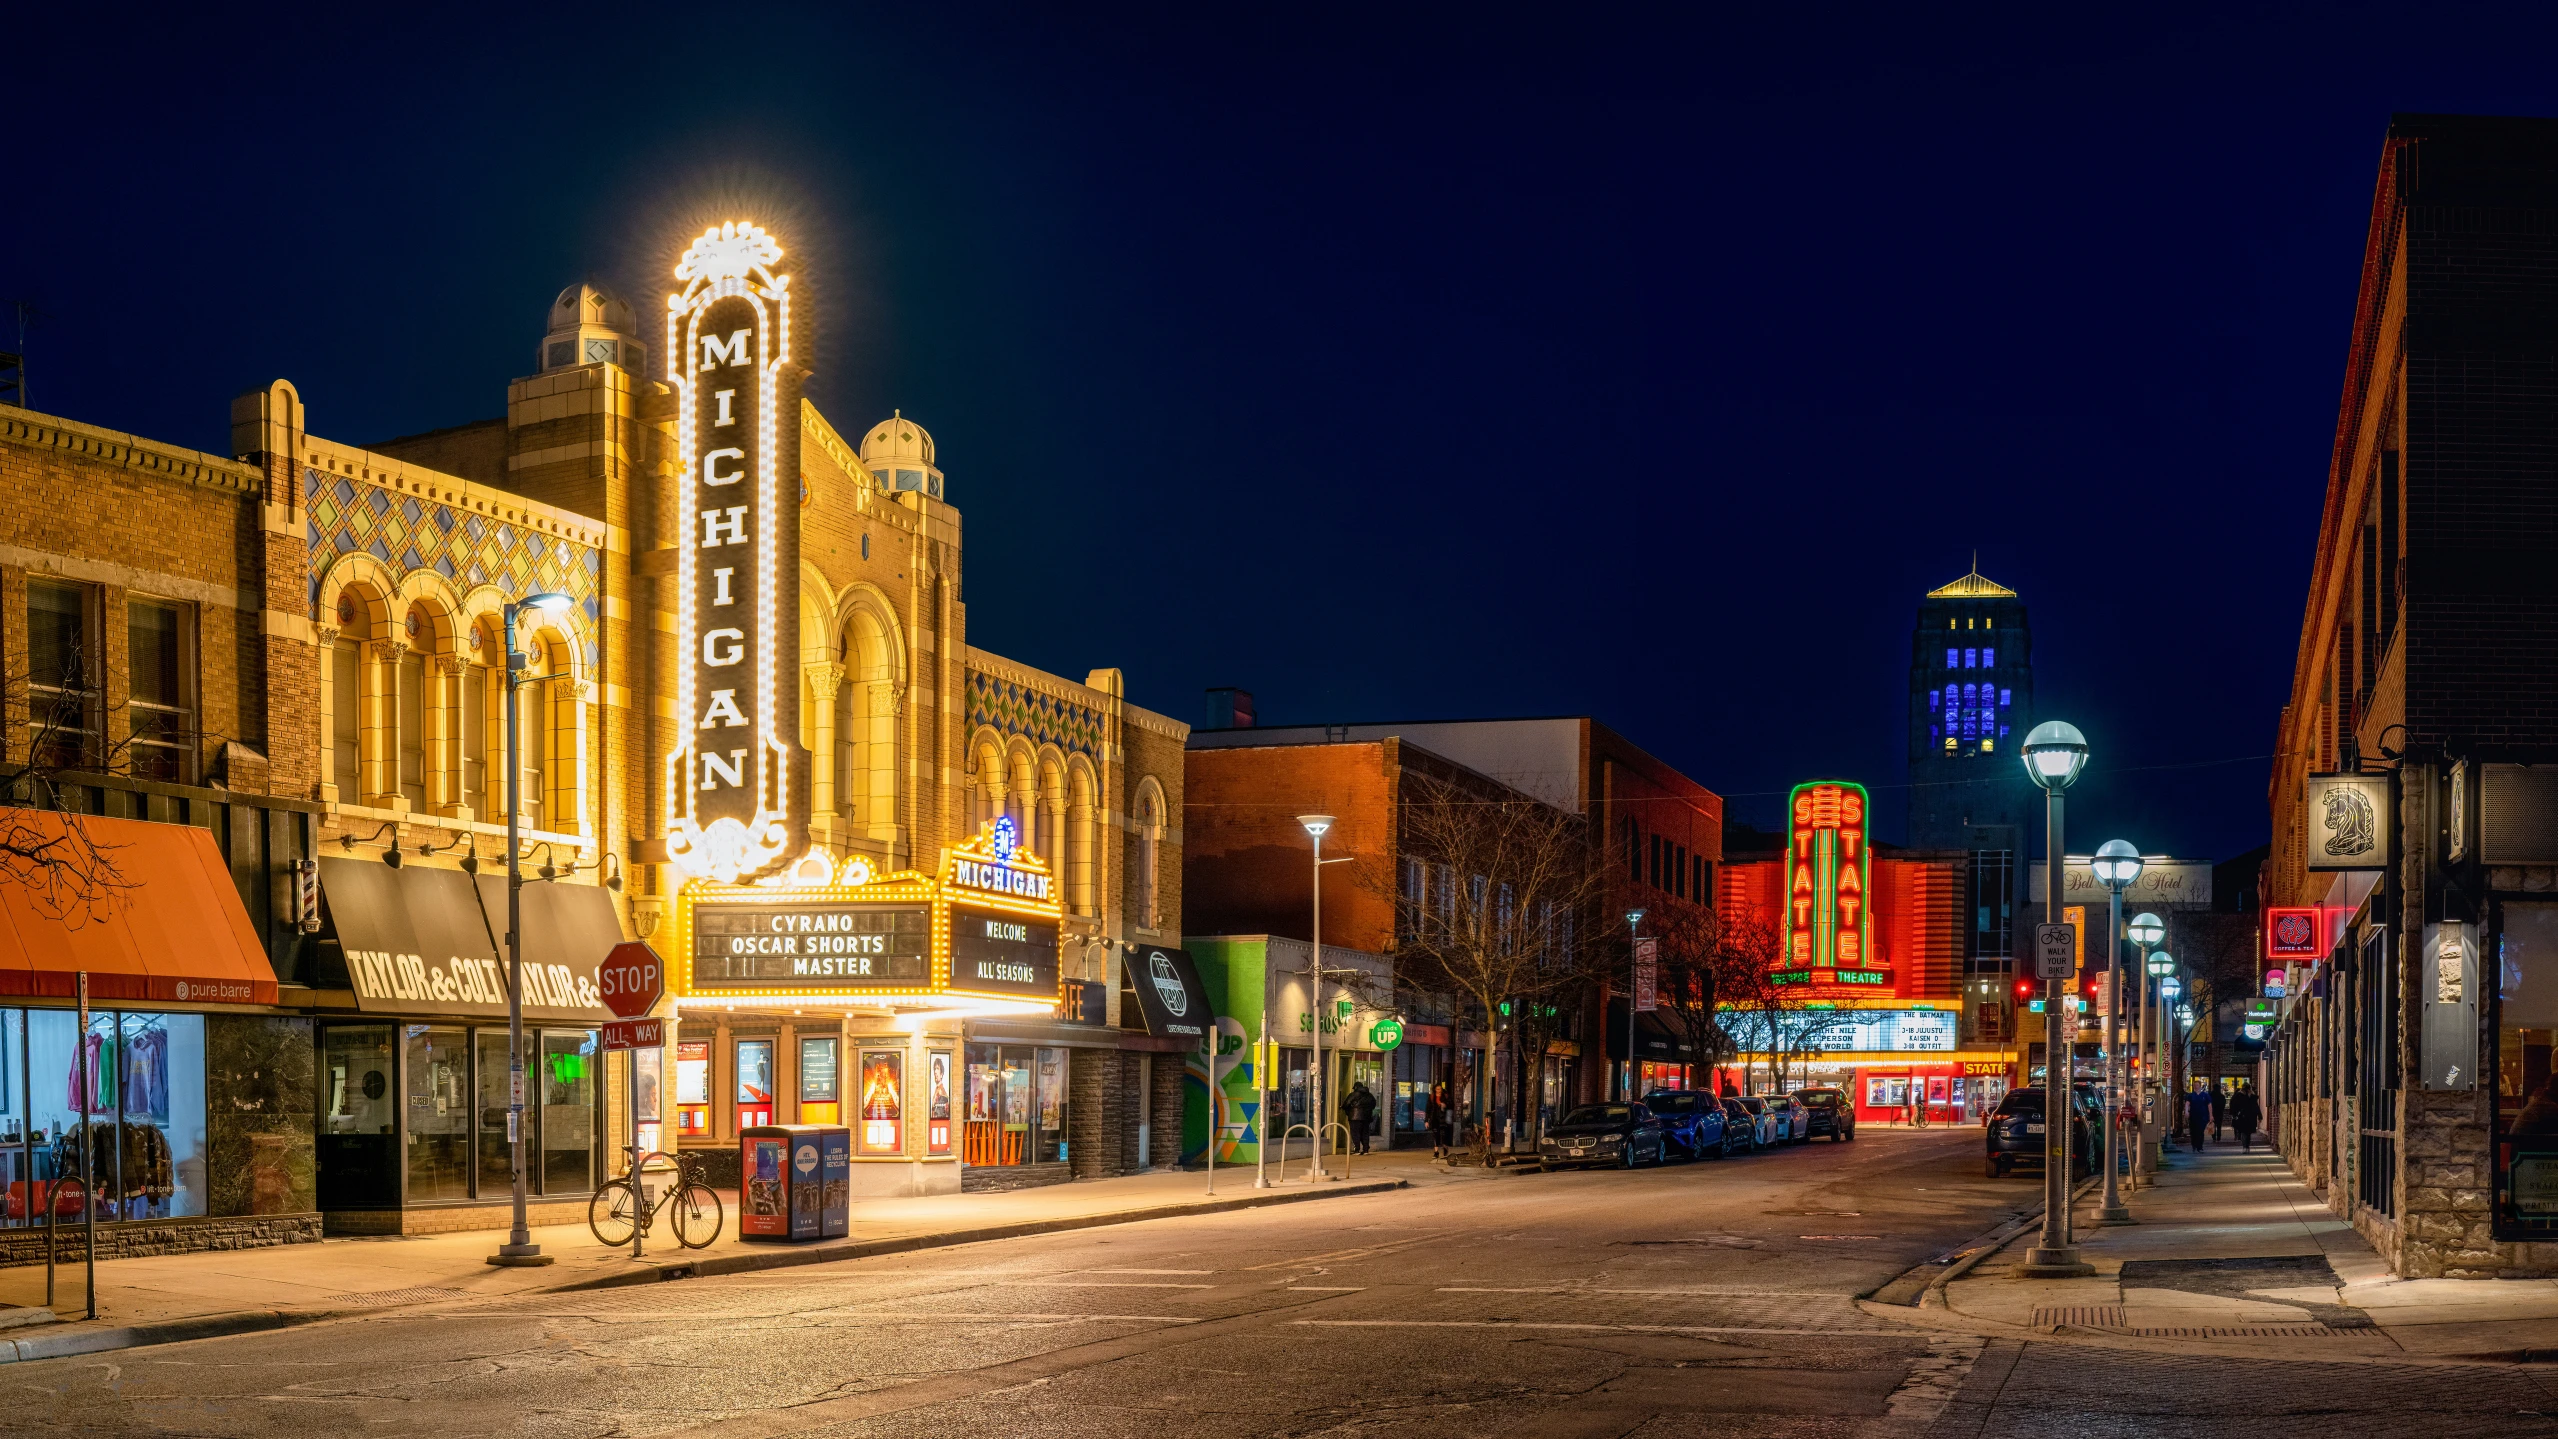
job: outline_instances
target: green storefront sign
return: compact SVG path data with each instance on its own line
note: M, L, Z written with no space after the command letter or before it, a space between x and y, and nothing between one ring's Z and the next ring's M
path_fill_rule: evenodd
M1399 1047L1404 1037L1404 1029L1400 1019L1384 1018L1373 1023L1367 1037L1378 1051L1391 1051Z

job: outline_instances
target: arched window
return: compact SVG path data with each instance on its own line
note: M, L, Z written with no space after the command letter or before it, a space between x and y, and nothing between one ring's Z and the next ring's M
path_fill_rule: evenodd
M1162 815L1160 798L1150 783L1141 791L1136 818L1137 847L1134 902L1133 907L1137 923L1141 928L1152 930L1160 927L1159 887Z
M865 606L847 614L838 657L844 672L835 697L836 810L853 830L886 840L894 835L898 778L894 651L879 617Z
M430 649L434 634L434 620L418 606L411 606L404 616L399 637L401 643L394 680L394 704L398 793L407 800L410 812L423 814L429 810L428 778L433 756L428 740L427 716L431 707L428 691Z
M1098 794L1091 770L1080 763L1069 763L1067 829L1064 861L1068 908L1075 914L1089 916L1097 913L1096 837Z
M362 677L364 648L371 638L366 605L355 595L341 595L336 616L339 630L326 658L329 667L330 697L329 775L342 803L362 803Z
M469 809L473 817L484 822L502 818L503 795L493 785L502 787L501 759L503 740L497 729L503 718L503 671L496 662L502 642L492 621L473 626L464 654L459 686L460 772L460 804Z

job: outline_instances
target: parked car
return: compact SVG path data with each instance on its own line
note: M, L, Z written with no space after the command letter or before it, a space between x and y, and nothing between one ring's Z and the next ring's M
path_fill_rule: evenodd
M1807 1136L1827 1135L1835 1142L1853 1140L1855 1128L1855 1111L1845 1090L1835 1087L1812 1087L1793 1092L1809 1114Z
M1778 1114L1780 1122L1779 1144L1804 1143L1809 1138L1810 1124L1808 1108L1793 1093L1769 1096L1769 1107Z
M1540 1156L1545 1168L1557 1168L1602 1164L1630 1168L1662 1162L1667 1148L1663 1127L1644 1105L1613 1102L1578 1106L1549 1128L1540 1143Z
M2039 1086L2010 1090L1986 1125L1985 1174L1993 1178L2002 1177L2018 1167L2041 1168L2045 1162L2047 1140L2045 1091ZM2092 1171L2092 1138L2096 1131L2075 1103L2072 1115L2071 1149L2073 1170L2081 1175Z
M1766 1096L1742 1096L1735 1101L1751 1116L1754 1149L1773 1148L1791 1141L1790 1120L1785 1114L1769 1103Z
M1710 1093L1684 1090L1660 1090L1645 1095L1642 1102L1662 1126L1668 1146L1686 1160L1700 1159L1710 1152L1719 1157L1730 1150L1726 1138L1726 1115L1721 1103Z
M1751 1153L1760 1147L1759 1138L1760 1117L1745 1106L1740 1098L1726 1096L1718 1101L1725 1112L1725 1153Z

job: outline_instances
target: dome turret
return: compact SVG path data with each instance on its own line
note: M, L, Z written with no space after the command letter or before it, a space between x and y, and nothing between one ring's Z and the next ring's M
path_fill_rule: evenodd
M637 375L647 374L647 347L637 339L637 320L630 306L609 290L592 283L578 283L561 291L549 309L546 333L537 354L537 370L545 372L598 363L617 364Z
M902 411L893 411L891 419L873 426L861 443L861 459L884 491L921 493L937 500L944 499L944 479L936 465L934 440L922 425L903 419Z

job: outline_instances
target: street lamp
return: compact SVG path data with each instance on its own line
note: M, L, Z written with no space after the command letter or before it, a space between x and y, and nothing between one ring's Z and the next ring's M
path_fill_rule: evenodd
M2191 1006L2177 1001L2183 985L2175 975L2171 974L2158 981L2162 1006L2170 1008L2175 1026L2181 1026L2188 1035L2192 1020ZM2175 1053L2177 1074L2181 1076L2184 1066L2184 1040L2171 1034L2168 1045ZM2177 1102L2182 1102L2182 1079L2177 1077L2173 1086L2177 1094Z
M1635 1099L1636 1033L1636 1004L1640 981L1639 926L1648 911L1637 907L1626 912L1631 937L1625 1082L1625 1098L1630 1105Z
M506 765L507 837L509 1080L508 1132L512 1169L512 1222L508 1238L487 1261L492 1265L529 1267L548 1265L554 1261L531 1241L528 1228L523 1126L526 1080L522 1016L521 889L523 882L519 863L521 766L518 761L517 692L525 680L526 660L519 647L519 618L527 612L550 616L568 610L576 601L565 593L542 591L508 605L503 609L505 684L504 756Z
M2148 976L2159 973L2150 950L2165 937L2165 924L2155 913L2143 912L2126 923L2126 934L2141 948L2143 959L2134 1024L2137 1037L2137 1067L2130 1066L2128 1082L2133 1093L2139 1142L2132 1162L2136 1184L2153 1173L2157 1137L2153 1132L2153 1117L2159 1108L2155 1096L2157 1067L2152 1032L2153 1004Z
M1322 965L1320 956L1322 839L1336 819L1329 814L1310 814L1297 817L1311 837L1313 848L1313 905L1309 971L1312 1068L1310 1128L1312 1132L1313 1171L1329 1179L1324 1157L1323 1095L1324 1079L1321 1038L1323 1013L1321 990Z
M2123 1224L2134 1222L2122 1202L2118 1185L2119 1116L2121 1045L2117 1042L2124 1011L2120 954L2123 929L2122 892L2137 879L2144 865L2137 849L2126 841L2108 840L2097 851L2091 863L2096 876L2109 892L2109 925L2107 945L2107 1011L2103 1028L2106 1092L2104 1144L2104 1201L2100 1214L2100 1223Z
M2081 1261L2070 1243L2069 1119L2072 1101L2062 1005L2045 1003L2046 1082L2046 1206L2041 1244L2029 1250L2022 1272L2028 1277L2049 1278L2086 1277L2093 1267ZM2060 923L2064 862L2064 793L2086 765L2088 748L2082 732L2062 721L2046 721L2030 731L2019 753L2029 776L2046 794L2046 873L2045 923Z

